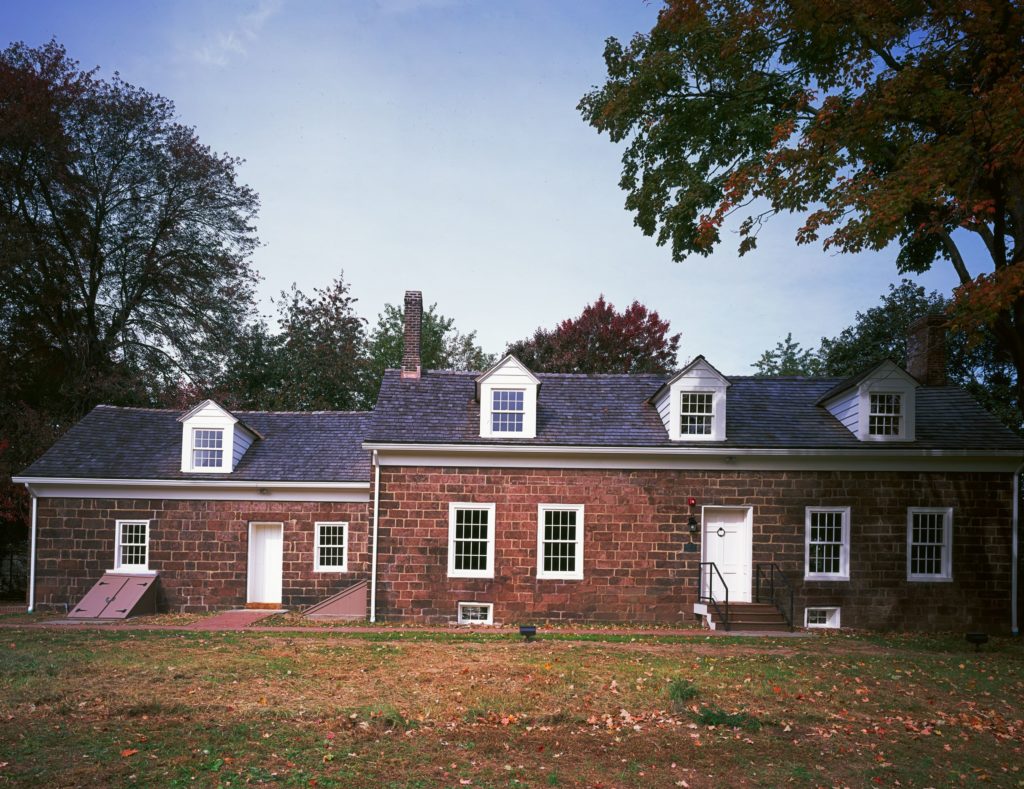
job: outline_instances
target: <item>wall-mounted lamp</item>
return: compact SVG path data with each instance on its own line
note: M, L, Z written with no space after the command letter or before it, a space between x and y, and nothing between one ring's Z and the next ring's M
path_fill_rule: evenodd
M688 518L688 526L690 534L696 534L699 530L699 525L696 517L692 515Z
M692 507L696 506L697 502L696 498L691 496L687 500L688 506Z

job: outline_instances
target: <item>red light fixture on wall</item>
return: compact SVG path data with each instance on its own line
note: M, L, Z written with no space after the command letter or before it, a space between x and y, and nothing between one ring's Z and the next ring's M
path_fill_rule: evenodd
M690 534L696 534L699 530L699 526L697 518L691 513L688 519L688 526ZM688 506L692 508L697 505L697 499L691 495L687 500Z
M687 502L690 507L696 506L697 502L696 498L691 496L692 497L688 497Z

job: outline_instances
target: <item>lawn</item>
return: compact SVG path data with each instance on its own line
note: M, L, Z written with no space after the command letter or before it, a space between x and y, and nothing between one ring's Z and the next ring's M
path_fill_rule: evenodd
M491 636L394 632L225 633L8 629L0 632L0 784L52 786L219 786L272 783L288 786L458 787L559 786L941 786L990 782L994 785L1024 786L1024 649L1019 640L996 639L977 654L958 637L828 635L807 639L654 637L631 640L595 634L585 641L562 635L527 644L508 634Z

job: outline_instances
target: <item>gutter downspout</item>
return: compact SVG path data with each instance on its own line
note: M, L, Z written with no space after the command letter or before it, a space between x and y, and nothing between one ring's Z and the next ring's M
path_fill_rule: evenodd
M1021 474L1024 473L1024 463L1015 470L1013 484L1012 534L1011 541L1011 632L1013 636L1019 636L1018 613L1018 596L1019 580L1018 576L1019 556L1019 513L1020 489L1019 482Z
M374 469L374 491L373 514L371 568L370 607L369 623L376 623L376 598L377 576L378 536L379 505L380 468L377 450L374 449L372 457ZM1016 508L1015 511L1015 523L1016 521Z
M30 566L29 575L29 587L27 613L33 613L35 606L36 551L37 537L37 498L27 483L26 487L29 491L31 498Z

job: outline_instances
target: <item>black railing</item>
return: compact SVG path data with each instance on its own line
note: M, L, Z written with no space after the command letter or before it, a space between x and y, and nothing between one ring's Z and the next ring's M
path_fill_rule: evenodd
M699 564L700 576L698 580L698 601L709 603L713 608L724 629L730 630L729 609L729 590L715 562L703 562ZM714 579L716 575L724 594L724 598L716 599L715 594ZM707 582L705 586L705 568L707 568ZM724 605L719 605L720 601Z
M791 630L794 628L794 606L795 590L789 579L775 562L763 564L759 563L755 567L755 601L759 603L764 602L773 603L786 621ZM763 579L766 588L762 594L762 583ZM788 600L785 598L788 592Z

